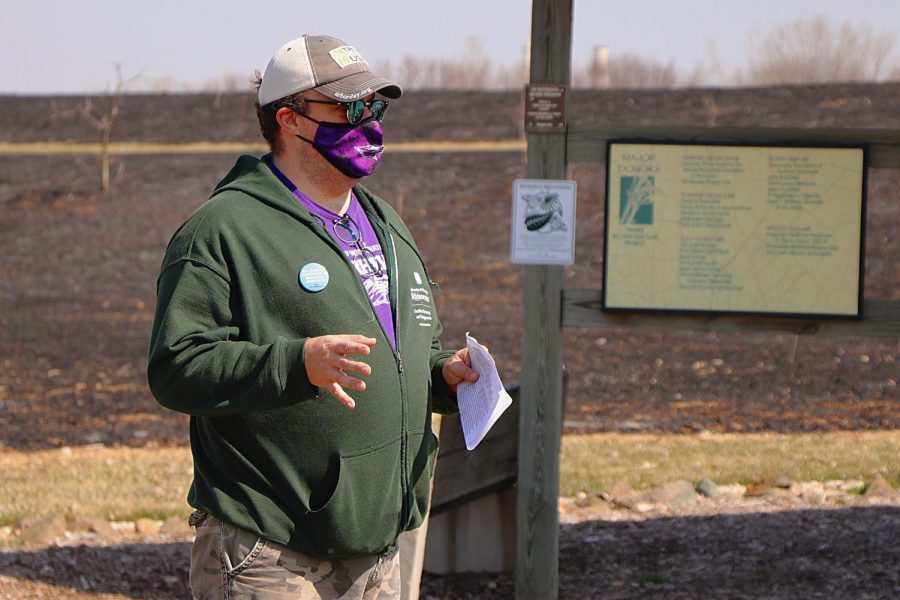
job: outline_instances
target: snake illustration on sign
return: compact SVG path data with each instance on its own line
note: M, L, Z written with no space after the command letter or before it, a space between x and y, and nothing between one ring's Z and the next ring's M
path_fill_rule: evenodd
M525 226L528 231L567 231L564 220L563 207L557 192L540 192L540 193L526 194L521 197L526 202L525 217Z

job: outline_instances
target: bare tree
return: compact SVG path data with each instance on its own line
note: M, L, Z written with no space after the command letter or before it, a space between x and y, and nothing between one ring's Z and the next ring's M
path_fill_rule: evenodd
M105 109L95 110L91 98L86 99L80 111L82 117L100 133L101 141L101 189L104 194L108 194L110 190L110 174L109 170L110 162L109 150L111 133L119 117L120 107L125 84L122 74L122 67L120 63L115 65L117 81L114 91L108 97L108 103Z
M900 81L900 64L892 68L885 78L888 81Z
M437 60L419 58L409 55L404 55L397 64L387 61L382 61L377 68L378 72L383 74L387 77L399 81L405 89L433 89L439 87L437 83Z
M652 88L663 89L676 87L679 83L679 77L673 63L664 63L647 59L634 54L628 54L616 55L611 53L602 58L607 64L598 65L596 59L585 68L577 67L572 72L572 87L604 87L615 88L648 89ZM602 71L602 77L597 74Z
M389 78L393 78L409 89L519 89L527 80L527 67L521 60L510 66L497 66L489 56L483 42L474 36L467 39L463 53L457 58L423 58L406 55L397 62L383 61L377 65L379 71Z
M895 42L890 34L874 32L863 24L856 25L847 21L834 29L823 15L811 19L798 21L781 26L765 35L753 34L750 39L751 54L746 77L738 75L738 83L767 84L792 83L802 84L832 82L875 81L881 77Z
M715 43L708 41L706 44L706 53L704 59L696 63L692 70L687 73L681 80L681 84L685 87L696 87L713 84L721 85L730 82L733 78L726 74L726 70L722 63L719 50Z
M632 54L626 54L610 60L610 86L620 88L671 88L676 86L678 82L678 76L673 63L664 63L647 60Z

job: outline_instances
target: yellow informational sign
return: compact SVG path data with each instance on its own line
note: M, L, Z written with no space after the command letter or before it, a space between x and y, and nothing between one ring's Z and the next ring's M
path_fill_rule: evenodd
M777 314L860 317L865 181L865 157L863 148L778 147L612 142L608 150L603 306L606 310L647 310Z

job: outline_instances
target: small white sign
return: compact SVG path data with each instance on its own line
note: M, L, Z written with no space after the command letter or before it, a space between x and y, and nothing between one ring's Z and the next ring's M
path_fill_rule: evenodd
M511 262L521 264L570 265L574 264L576 196L576 182L569 180L538 180L518 179L514 181L513 196L511 243Z

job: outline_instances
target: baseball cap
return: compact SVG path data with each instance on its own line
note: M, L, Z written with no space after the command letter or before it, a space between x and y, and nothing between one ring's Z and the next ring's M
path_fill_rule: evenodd
M369 71L368 63L355 48L334 37L304 34L282 46L273 56L266 67L258 92L258 103L262 106L295 93L313 89L337 101L352 101L376 92L392 99L399 98L403 92L398 85Z

